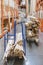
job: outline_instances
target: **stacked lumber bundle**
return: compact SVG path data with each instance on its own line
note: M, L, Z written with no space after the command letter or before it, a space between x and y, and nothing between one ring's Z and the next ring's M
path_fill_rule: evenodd
M23 48L23 44L22 40L18 42L17 43L14 50L14 56L16 56L20 58L23 58L24 52Z
M20 38L21 37L21 33L16 34L18 35L17 38L18 36L20 37L17 39L14 45L14 41L10 40L8 42L5 53L3 59L6 60L7 60L7 58L13 57L11 58L18 57L20 59L24 58L25 56L23 55L25 55L23 46L23 42L21 38Z
M30 21L25 24L26 28L26 40L29 41L30 40L31 41L35 41L37 44L39 40L39 21L38 20L34 18L30 18Z

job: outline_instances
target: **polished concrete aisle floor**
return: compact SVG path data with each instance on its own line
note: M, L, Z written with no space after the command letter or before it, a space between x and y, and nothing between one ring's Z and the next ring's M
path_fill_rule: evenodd
M39 35L39 46L38 47L34 44L32 44L32 48L31 49L27 43L26 46L26 60L22 62L21 60L17 60L12 64L11 60L9 64L8 62L8 65L43 65L43 33L40 32ZM3 38L1 39L0 40L0 65L3 65L3 61L4 49L4 38ZM20 28L20 27L19 26L19 28Z

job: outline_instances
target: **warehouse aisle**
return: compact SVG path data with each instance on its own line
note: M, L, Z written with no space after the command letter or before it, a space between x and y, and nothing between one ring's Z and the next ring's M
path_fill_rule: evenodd
M40 35L39 40L40 38L39 42L40 40L39 45L38 47L33 44L32 43L32 47L31 49L27 43L26 45L26 56L27 60L23 61L19 60L15 60L17 61L12 63L12 62L11 60L8 64L7 62L7 65L43 65L43 33L40 32L40 33L39 37ZM0 65L3 65L3 61L2 60L4 52L4 46L3 48L4 44L3 41L4 43L3 39L4 38L0 39ZM18 30L20 30L20 26L21 25L17 26L19 29L17 29L17 32L22 32Z

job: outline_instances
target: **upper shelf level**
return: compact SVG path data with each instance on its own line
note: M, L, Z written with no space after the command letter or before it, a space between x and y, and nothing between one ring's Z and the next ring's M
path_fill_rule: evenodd
M0 38L2 38L10 29L11 28L13 27L14 22L14 18L17 17L18 17L18 8L17 10L18 6L15 1L16 0L0 0ZM12 25L13 26L10 25L11 23ZM15 15L16 12L16 17Z
M36 0L36 11L39 11L42 6L42 10L43 8L43 0Z
M0 38L4 36L7 32L10 32L7 30L10 30L11 26L10 24L12 24L12 27L15 27L13 26L14 24L14 18L19 18L19 12L18 8L21 7L22 8L26 8L25 0L0 0ZM27 1L28 0L26 0L26 1ZM6 28L7 28L7 29L6 30Z

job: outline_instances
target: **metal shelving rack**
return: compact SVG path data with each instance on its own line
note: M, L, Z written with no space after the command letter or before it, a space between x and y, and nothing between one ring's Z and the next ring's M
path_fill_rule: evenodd
M14 40L14 44L16 40L16 20L14 23L14 34L9 34L7 31L7 36L5 33L4 38L4 52L6 49L6 43L8 43L9 40ZM21 25L22 31L22 36L23 42L23 46L25 53L26 56L26 42L25 31L25 24L24 26L23 22L18 23ZM14 36L14 38L12 39L7 37L9 36L11 36L9 37ZM18 25L18 24L17 23L17 25ZM6 42L6 41L7 41L8 42Z
M38 13L38 19L40 23L40 31L43 32L43 0L36 0L36 16Z

